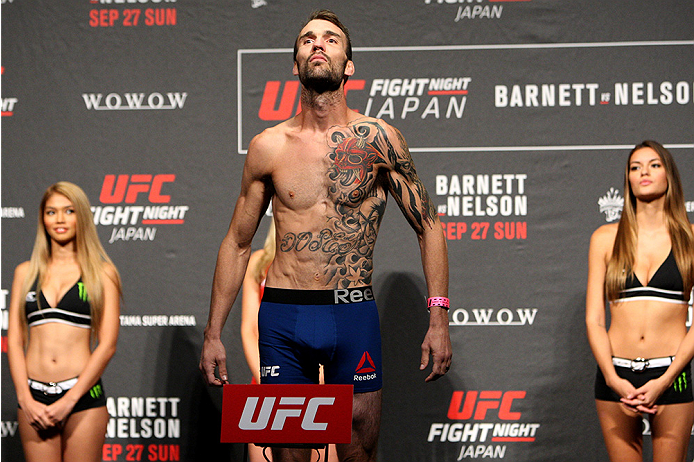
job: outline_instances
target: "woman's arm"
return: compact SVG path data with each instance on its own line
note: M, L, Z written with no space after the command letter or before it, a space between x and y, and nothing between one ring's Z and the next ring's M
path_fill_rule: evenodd
M21 299L23 286L29 267L29 262L25 262L16 267L13 282L8 316L7 353L11 376L15 387L18 403L28 420L31 426L37 429L45 429L54 425L45 412L46 406L34 400L29 387L25 352L26 342L24 324L20 317L20 307L25 302Z
M612 362L612 348L608 337L606 325L605 286L605 277L608 259L611 255L616 233L616 225L604 225L594 232L590 241L587 288L586 293L586 327L588 340L592 351L597 363L605 378L607 385L615 391L619 396L624 397L635 390L632 384L619 377Z
M258 314L260 303L260 285L257 281L253 273L255 267L264 254L264 250L259 250L252 253L250 257L246 273L243 281L242 296L241 331L241 337L246 361L256 383L260 383L260 368L258 340L259 339L258 326Z

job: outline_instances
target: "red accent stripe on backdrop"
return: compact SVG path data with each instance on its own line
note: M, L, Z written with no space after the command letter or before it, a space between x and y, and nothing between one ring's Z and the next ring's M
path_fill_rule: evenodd
M535 437L493 437L491 442L533 442L535 441Z
M156 220L152 219L153 220L144 220L143 219L142 224L146 225L155 224L183 224L185 220L179 219L172 219L168 220L164 219L160 220Z
M430 95L465 95L469 92L466 90L455 90L447 91L443 90L437 91L431 90L433 91L428 91L429 96Z

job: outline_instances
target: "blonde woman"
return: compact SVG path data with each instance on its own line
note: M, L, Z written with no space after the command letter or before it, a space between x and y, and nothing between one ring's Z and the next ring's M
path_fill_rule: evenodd
M271 221L263 248L252 253L250 257L243 283L242 298L241 329L241 336L245 357L253 378L253 383L260 384L260 368L258 338L258 313L266 278L267 272L275 256L275 224Z
M87 197L77 185L60 181L48 188L41 201L36 238L30 261L20 264L15 271L9 310L8 343L8 359L19 405L18 416L19 429L26 462L79 461L100 461L109 416L100 377L115 352L119 328L120 276L99 241Z
M590 244L586 307L587 338L598 365L595 392L597 411L610 460L628 462L642 461L642 413L650 418L654 462L684 461L694 421L694 405L692 393L691 361L694 354L694 329L686 329L689 296L694 282L694 235L685 210L681 182L672 155L656 141L644 141L630 152L625 175L625 202L620 223L601 226L593 235ZM609 329L606 328L605 299L609 302L611 319Z
M271 221L263 248L252 253L250 257L243 283L242 296L241 329L241 337L245 358L252 375L252 384L260 384L260 366L258 341L259 337L258 328L258 314L268 269L275 257L275 231L274 222ZM261 462L265 460L271 460L269 449L264 455L263 448L248 443L249 462Z

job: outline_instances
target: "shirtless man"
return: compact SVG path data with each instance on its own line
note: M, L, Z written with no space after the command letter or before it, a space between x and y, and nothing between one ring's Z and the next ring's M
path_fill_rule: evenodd
M259 317L261 370L272 367L273 373L262 377L262 383L318 383L318 366L323 363L325 382L354 384L352 443L337 447L339 460L375 461L381 409L381 348L377 312L371 287L374 247L389 191L418 237L429 298L430 324L421 347L420 371L426 368L432 356L432 369L425 381L436 380L449 370L452 355L447 316L448 265L446 243L440 222L424 186L416 174L410 152L400 132L383 121L361 115L347 107L343 85L354 72L348 32L332 12L324 10L313 13L295 41L293 74L300 76L302 111L295 117L263 132L251 140L243 172L241 190L227 235L220 246L215 272L209 317L205 332L200 368L208 384L220 386L228 382L225 350L220 338L223 326L241 285L251 250L251 240L266 209L272 199L278 246L276 256L268 272ZM309 460L309 451L301 449L273 450L274 461Z

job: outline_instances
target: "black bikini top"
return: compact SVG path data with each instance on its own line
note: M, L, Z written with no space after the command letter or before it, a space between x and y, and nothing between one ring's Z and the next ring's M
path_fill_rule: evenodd
M672 249L667 258L655 272L646 286L641 283L634 273L627 276L624 290L620 292L620 297L614 303L638 300L650 300L661 301L680 304L688 301L684 294L684 290L683 281L675 260Z
M91 327L91 321L90 306L84 285L80 278L58 302L56 307L50 307L42 291L38 294L40 298L40 307L37 301L36 286L36 281L32 287L32 290L27 293L25 307L28 326L30 327L52 322L67 324L73 326L87 329Z

